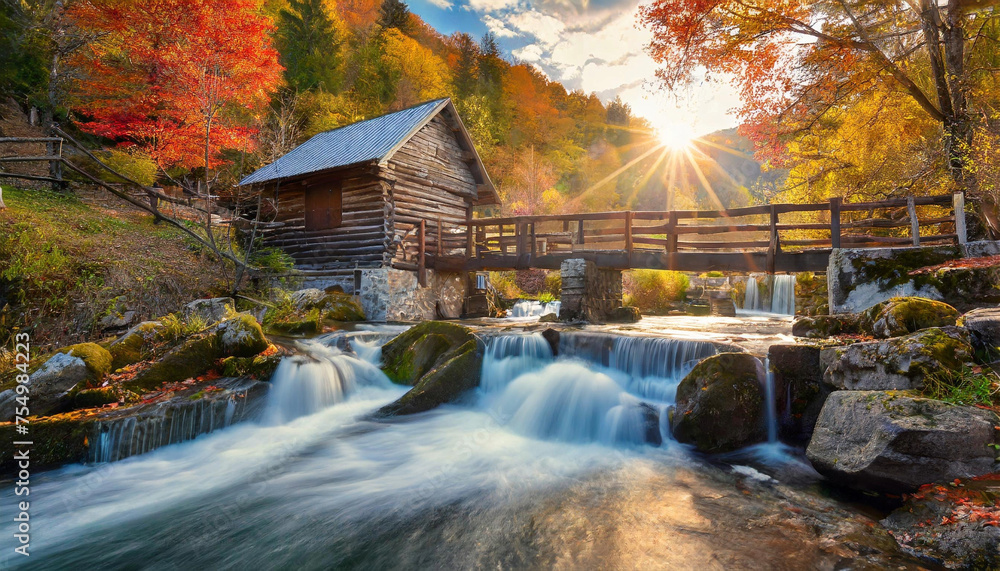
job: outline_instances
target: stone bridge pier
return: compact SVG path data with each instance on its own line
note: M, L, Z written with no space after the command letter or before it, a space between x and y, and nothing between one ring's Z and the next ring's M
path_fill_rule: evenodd
M627 320L622 309L622 270L598 268L594 262L581 259L569 259L562 262L560 269L561 275L561 306L559 317L561 321L571 321L584 320L594 323Z

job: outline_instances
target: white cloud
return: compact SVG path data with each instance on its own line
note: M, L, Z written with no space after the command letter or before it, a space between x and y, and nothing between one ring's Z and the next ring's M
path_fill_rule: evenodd
M532 36L543 45L550 48L559 42L565 30L565 26L562 21L549 15L543 14L533 10L517 13L508 16L507 23L522 35Z
M439 8L443 10L447 10L451 8L454 4L451 0L427 0L430 4Z
M544 51L542 47L537 44L530 44L512 51L512 55L516 58L523 61L532 63L537 62L542 58Z
M514 37L518 35L516 32L507 28L504 22L490 15L484 15L482 19L483 22L492 33L499 38Z
M514 8L518 5L518 0L469 0L468 7L475 12L484 13L494 13L502 10Z

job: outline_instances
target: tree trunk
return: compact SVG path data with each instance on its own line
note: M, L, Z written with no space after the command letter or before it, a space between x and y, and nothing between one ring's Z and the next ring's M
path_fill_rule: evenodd
M945 145L952 177L962 190L975 192L977 182L968 162L973 140L973 124L968 112L965 58L965 37L961 7L958 0L949 0L945 21L941 27L944 51L944 61L946 73L947 89L951 104L951 112L945 123Z

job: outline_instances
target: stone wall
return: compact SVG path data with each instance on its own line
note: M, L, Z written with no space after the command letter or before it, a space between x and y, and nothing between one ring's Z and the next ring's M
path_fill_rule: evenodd
M614 311L622 306L622 272L618 270L600 269L592 262L581 259L570 259L561 263L561 277L562 281L560 319L564 321L581 320L596 322L606 321Z
M1000 268L987 268L946 270L910 275L911 271L965 257L980 257L1000 254L1000 242L972 242L962 246L948 246L872 249L837 249L832 252L827 273L828 284L829 308L831 313L848 313L861 311L895 296L917 296L944 301L960 309L985 304L995 304L1000 298L998 279Z
M463 303L466 292L466 281L462 273L437 272L433 270L427 270L427 287L419 287L416 272L391 268L362 270L361 288L359 293L362 306L369 321L408 321L431 320L440 318L455 319L461 316Z

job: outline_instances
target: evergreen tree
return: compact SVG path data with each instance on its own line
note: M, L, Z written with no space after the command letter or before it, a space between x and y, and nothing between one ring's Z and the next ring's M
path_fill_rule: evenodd
M409 28L410 16L408 5L400 0L383 0L380 11L378 22L382 29L396 28L404 32Z
M455 36L455 43L458 50L458 57L454 74L454 81L455 94L460 100L467 98L476 93L477 84L478 64L479 53L478 48L472 37L465 33L460 33Z
M626 127L630 125L632 113L630 105L622 101L619 95L610 103L607 108L606 120L608 124Z
M286 67L285 76L288 84L297 90L304 91L319 88L333 92L337 91L341 82L341 58L340 53L342 40L336 23L324 7L324 0L289 0L289 9L280 11L277 38L278 49L282 55L281 62Z

